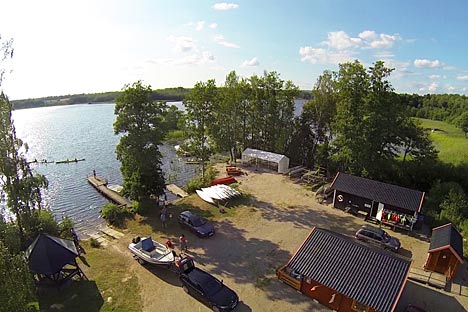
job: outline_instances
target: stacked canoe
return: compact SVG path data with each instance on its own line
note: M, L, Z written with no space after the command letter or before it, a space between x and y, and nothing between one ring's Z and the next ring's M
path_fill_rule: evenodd
M203 188L200 190L196 190L196 192L200 197L200 198L209 203L214 204L220 201L226 201L232 199L241 195L241 193L234 189L229 186L222 184L217 184L219 185L214 185L207 188Z

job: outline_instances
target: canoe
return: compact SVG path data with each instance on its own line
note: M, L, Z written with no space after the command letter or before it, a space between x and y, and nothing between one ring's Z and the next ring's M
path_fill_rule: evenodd
M80 161L84 161L86 159L82 158L84 159L78 159L74 158L76 159L70 159L59 161L54 162L57 164L70 163L75 163Z
M171 266L175 260L174 255L170 249L166 246L154 240L150 237L148 237L141 239L137 237L130 243L128 247L141 264L148 263L159 265L164 265Z
M196 190L196 192L202 200L203 200L211 204L215 204L215 203L212 197L207 193L201 190Z
M210 184L210 186L220 184L229 184L237 182L237 181L234 177L230 176L226 177L213 180Z

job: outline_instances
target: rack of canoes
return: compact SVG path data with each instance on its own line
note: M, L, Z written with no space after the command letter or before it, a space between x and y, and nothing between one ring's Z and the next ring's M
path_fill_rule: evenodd
M58 161L56 161L56 164L74 163L81 162L79 161L83 161L85 160L84 158L80 159L74 158L76 159L69 159Z
M237 167L233 166L227 166L226 169L226 173L230 176L235 176L244 174L244 171L241 169Z
M73 158L75 159L68 159L64 160L56 161L51 160L51 161L44 159L40 160L34 159L33 161L29 161L28 164L49 164L53 163L57 164L74 163L85 161L85 158L80 158L82 159Z
M221 184L229 184L236 183L237 181L234 177L230 176L226 177L220 178L213 180L210 184L210 186Z

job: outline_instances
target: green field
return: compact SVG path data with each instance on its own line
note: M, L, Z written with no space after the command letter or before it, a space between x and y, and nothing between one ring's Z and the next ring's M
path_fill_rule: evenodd
M441 131L430 131L430 137L434 143L435 148L439 151L439 159L444 162L457 165L463 163L468 164L468 139L460 129L455 126L445 122L419 118L414 118L421 123L422 127L426 129L438 129Z

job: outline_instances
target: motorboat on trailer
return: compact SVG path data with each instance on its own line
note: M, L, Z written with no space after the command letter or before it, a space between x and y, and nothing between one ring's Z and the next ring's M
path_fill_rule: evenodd
M128 247L133 254L136 259L142 264L148 263L157 265L161 265L172 266L175 260L175 257L172 251L166 246L154 240L150 237L140 239L140 237L136 237L131 242Z

